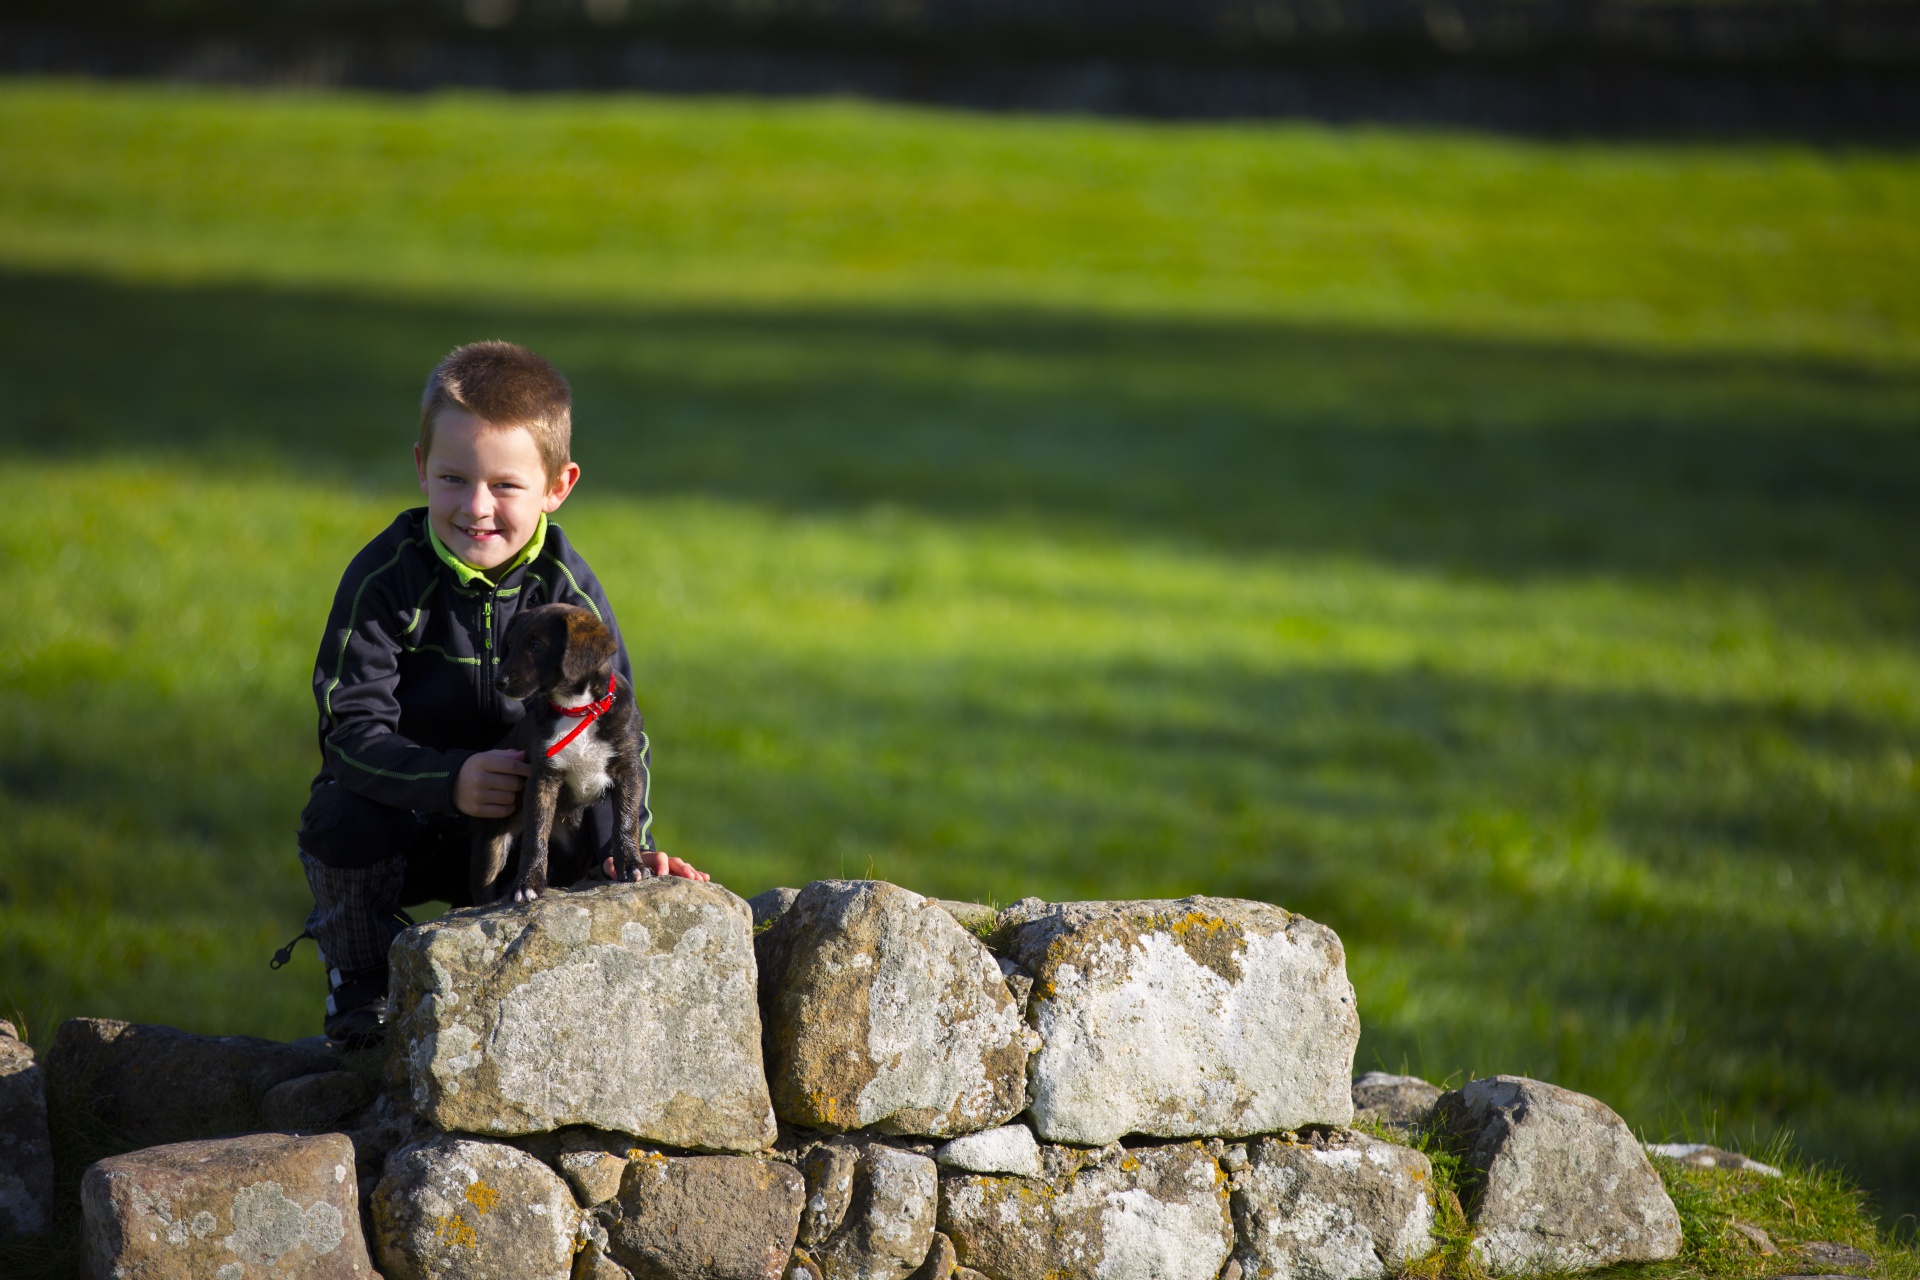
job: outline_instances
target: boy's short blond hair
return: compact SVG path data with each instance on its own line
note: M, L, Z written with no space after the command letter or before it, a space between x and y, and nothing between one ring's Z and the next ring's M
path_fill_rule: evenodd
M435 422L440 412L451 407L467 413L498 429L527 429L537 445L548 480L553 481L570 462L571 396L568 381L546 359L522 345L504 341L481 341L460 346L446 356L431 372L422 397L419 441L422 458L430 454Z

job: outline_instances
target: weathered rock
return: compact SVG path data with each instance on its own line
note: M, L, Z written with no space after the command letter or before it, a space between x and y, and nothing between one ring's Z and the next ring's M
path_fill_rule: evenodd
M272 1129L312 1131L343 1131L359 1120L380 1092L380 1080L358 1072L338 1070L297 1077L275 1085L264 1094L260 1103L260 1115L263 1126Z
M1240 1245L1237 1256L1243 1276L1295 1280L1375 1280L1399 1272L1434 1249L1431 1163L1421 1153L1358 1133L1318 1131L1295 1140L1262 1139L1250 1144L1248 1164L1232 1176L1232 1209Z
M658 876L641 882L546 894L532 903L458 911L402 933L392 949L396 1022L416 1111L441 1129L518 1136L581 1123L668 1145L707 1150L756 1150L777 1136L761 1067L750 915L745 903L717 884Z
M1471 1082L1439 1099L1434 1120L1469 1144L1468 1162L1484 1175L1484 1184L1471 1215L1478 1234L1473 1246L1483 1263L1496 1274L1589 1269L1618 1262L1667 1260L1676 1257L1682 1240L1678 1215L1641 1146L1618 1115L1596 1099L1524 1077L1498 1076Z
M1730 1152L1708 1144L1694 1143L1649 1144L1645 1146L1649 1153L1695 1167L1724 1169L1776 1177L1783 1176L1778 1168L1752 1159L1742 1154Z
M932 1234L930 1246L922 1264L912 1275L911 1280L952 1280L957 1266L957 1254L951 1241L944 1233L936 1231Z
M618 1199L620 1219L610 1226L610 1254L639 1280L781 1280L795 1243L805 1188L800 1173L784 1163L739 1156L672 1157L642 1153L630 1160Z
M938 1207L938 1175L934 1162L926 1157L872 1142L859 1143L848 1206L837 1229L809 1250L826 1280L903 1280L924 1262L932 1242Z
M630 1272L610 1256L610 1239L605 1220L598 1214L588 1214L583 1221L581 1229L582 1248L575 1258L572 1280L633 1280Z
M82 1178L84 1268L91 1280L376 1280L361 1233L351 1144L341 1135L258 1134L157 1146L100 1160Z
M54 1172L45 1087L45 1076L30 1046L18 1039L12 1024L0 1020L0 1241L32 1239L47 1231L52 1210Z
M617 1263L600 1247L590 1244L576 1258L571 1280L633 1280L632 1273Z
M1366 1073L1353 1080L1351 1091L1354 1108L1353 1123L1371 1122L1395 1129L1412 1129L1425 1125L1442 1092L1440 1088L1420 1078L1375 1071Z
M859 1157L858 1146L849 1142L826 1142L815 1146L804 1154L798 1166L804 1178L806 1198L797 1238L800 1245L810 1248L827 1240L840 1226L852 1201L854 1179Z
M756 929L769 925L783 915L790 908L800 891L789 887L776 887L764 891L746 900L752 913L752 922Z
M554 1163L582 1205L593 1206L607 1202L617 1196L627 1164L627 1158L602 1150L584 1149L562 1153Z
M265 1093L283 1081L338 1068L338 1060L328 1052L244 1036L211 1037L190 1034L170 1027L132 1024L105 1019L75 1018L60 1025L47 1060L49 1100L55 1125L63 1132L85 1132L93 1137L84 1155L91 1158L170 1143L260 1130L260 1106Z
M630 1136L586 1127L571 1128L514 1139L513 1144L556 1170L567 1183L582 1206L588 1208L606 1203L617 1195L628 1159L639 1152Z
M1041 1174L1040 1150L1032 1131L1023 1124L1013 1124L959 1137L948 1142L937 1150L934 1157L941 1165L967 1172L990 1174L1006 1174L1031 1177Z
M1234 1243L1225 1175L1200 1143L1121 1151L1057 1180L950 1174L942 1179L939 1228L952 1239L961 1265L956 1277L970 1268L993 1280L1215 1280Z
M949 913L908 890L879 881L820 881L806 887L786 914L758 940L769 1077L776 1112L787 1122L835 1132L868 1127L887 1133L944 1136L1002 1124L1022 1109L1030 1034L990 952Z
M443 1135L401 1148L391 1156L374 1194L374 1235L377 1263L386 1280L564 1280L570 1274L581 1215L562 1179L537 1159L507 1144Z
M1043 1140L1097 1146L1132 1132L1163 1137L1210 1135L1241 1136L1318 1124L1344 1126L1351 1118L1350 1070L1360 1025L1339 939L1330 929L1266 903L1195 896L1177 901L1046 904L1029 898L1002 913L996 941L1035 978L1028 1016L1044 1042L1030 1065L1029 1099L1035 1129Z

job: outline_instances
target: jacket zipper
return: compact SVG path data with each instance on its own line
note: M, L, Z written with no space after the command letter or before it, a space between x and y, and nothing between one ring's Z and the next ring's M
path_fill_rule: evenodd
M483 621L485 629L484 645L486 652L486 659L484 681L486 695L495 715L501 711L500 697L495 682L495 651L493 629L494 592L490 590L483 604Z

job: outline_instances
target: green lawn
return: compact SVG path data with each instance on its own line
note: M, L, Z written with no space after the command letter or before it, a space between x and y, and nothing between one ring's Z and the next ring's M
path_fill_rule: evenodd
M561 519L602 574L630 637L656 751L659 834L740 892L847 873L965 897L1239 894L1285 903L1339 929L1362 1000L1362 1062L1443 1077L1518 1070L1602 1095L1651 1137L1706 1132L1756 1144L1787 1128L1805 1153L1852 1169L1894 1214L1920 1207L1920 156L1748 148L1557 146L1412 132L1162 126L953 116L876 107L641 100L252 96L0 82L0 554L0 990L44 1044L59 1017L90 1013L291 1037L316 1028L319 967L265 968L305 910L290 836L316 756L307 672L344 561L409 499L410 405L432 360L459 340L508 335L550 354L575 380L584 485Z

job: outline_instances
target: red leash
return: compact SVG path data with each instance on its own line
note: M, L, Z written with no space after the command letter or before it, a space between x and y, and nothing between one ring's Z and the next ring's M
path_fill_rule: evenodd
M576 707L568 708L549 702L550 707L560 715L581 718L581 723L560 739L544 753L546 758L551 758L562 750L610 708L614 701L617 679L617 675L610 677L608 693L601 699Z

